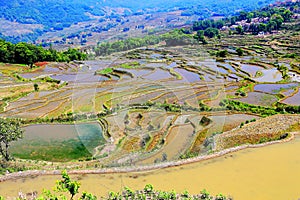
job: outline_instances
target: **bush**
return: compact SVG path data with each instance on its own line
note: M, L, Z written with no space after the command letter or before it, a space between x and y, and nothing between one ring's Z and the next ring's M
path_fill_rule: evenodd
M239 56L241 56L245 53L244 52L241 48L237 48L236 51Z
M228 51L226 50L219 50L221 51L217 51L216 54L217 57L226 57L228 55Z

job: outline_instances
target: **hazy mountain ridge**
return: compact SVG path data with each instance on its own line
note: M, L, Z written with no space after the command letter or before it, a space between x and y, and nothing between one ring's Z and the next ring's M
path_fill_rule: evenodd
M14 42L21 41L34 41L40 36L48 32L58 32L77 23L93 20L93 16L97 18L102 17L102 21L108 18L115 18L117 22L114 26L117 26L125 21L123 17L151 14L159 12L169 12L179 10L182 16L196 16L199 18L205 18L214 14L229 15L235 14L238 10L251 10L268 4L274 2L274 0L264 0L260 1L254 0L244 0L240 1L234 0L220 0L216 1L202 0L203 1L192 0L188 1L184 0L167 0L162 3L160 0L147 1L145 0L136 1L132 0L87 0L83 1L79 0L47 0L43 1L35 0L13 0L0 2L0 19L9 21L20 24L38 24L40 28L35 28L32 30L24 30L20 29L16 30L12 29L11 31L0 27L0 37ZM107 12L107 8L112 8L111 12ZM146 16L144 24L147 22ZM98 26L102 26L101 21ZM117 9L121 8L122 12Z

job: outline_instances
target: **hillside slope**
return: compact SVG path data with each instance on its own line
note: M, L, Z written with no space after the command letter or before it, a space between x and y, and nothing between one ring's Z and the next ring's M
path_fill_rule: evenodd
M159 12L169 12L177 10L181 16L189 16L183 19L183 23L194 19L201 18L205 18L214 15L231 15L241 10L251 10L268 4L274 2L274 0L264 0L260 1L254 0L244 0L240 1L230 0L225 1L221 0L214 1L204 0L200 1L192 0L188 1L184 0L165 0L163 6L160 0L147 1L143 0L136 1L130 0L88 0L84 1L76 0L47 0L43 1L33 0L28 1L24 0L13 0L9 1L0 1L0 37L13 42L24 41L35 41L38 37L50 32L55 32L54 36L62 35L66 35L66 33L61 31L75 24L88 21L94 21L95 26L102 27L107 19L114 19L113 26L121 25L132 19L127 16L143 16L144 21L142 24L147 24L148 18L146 14L150 15ZM78 32L85 31L86 25L75 30ZM169 13L167 17L174 16L174 13ZM165 23L171 23L169 18ZM194 16L194 18L187 18L190 16ZM51 39L54 37L46 37ZM69 36L71 33L67 33Z

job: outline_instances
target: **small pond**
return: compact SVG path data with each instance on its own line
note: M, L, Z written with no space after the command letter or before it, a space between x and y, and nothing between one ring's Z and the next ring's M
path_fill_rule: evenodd
M54 161L67 161L72 160L85 159L91 157L95 148L105 143L100 125L97 123L85 123L83 124L46 124L32 125L24 127L24 138L18 141L13 143L10 150L14 156L20 158L24 159L28 159Z

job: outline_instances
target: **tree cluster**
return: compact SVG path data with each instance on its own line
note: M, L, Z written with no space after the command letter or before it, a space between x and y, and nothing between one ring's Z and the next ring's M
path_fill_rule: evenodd
M203 33L207 32L212 33L205 36L210 37L214 37L219 34L211 31L215 29L220 29L224 26L229 26L234 25L238 22L244 20L248 23L250 23L250 26L244 27L240 25L236 27L236 33L241 34L245 32L250 32L254 34L257 34L262 31L266 32L270 32L274 30L278 30L282 28L282 23L291 21L293 13L290 9L282 7L266 7L259 10L249 12L241 11L238 15L214 21L215 20L202 20L194 22L192 29L194 31L198 31L197 34L198 40L203 42L203 36L199 36ZM268 19L267 21L257 22L252 23L252 19L259 18L263 19L264 18Z
M20 128L21 124L22 123L18 120L13 120L0 118L0 155L1 155L3 160L5 161L9 161L11 157L8 150L11 143L12 142L22 138L23 134L23 130Z
M185 29L176 29L172 31L161 35L149 35L142 38L130 38L113 42L105 42L97 45L95 49L96 56L110 55L111 53L125 51L141 47L158 44L159 43L164 41L166 44L166 46L173 46L189 44L193 44L195 41L191 34L188 33L190 32L185 32Z
M300 106L287 105L285 104L280 103L276 103L276 105L272 107L256 105L249 104L234 100L225 99L220 102L220 106L229 110L239 111L253 113L258 114L264 116L269 116L277 114L299 114L300 112Z
M32 66L35 62L43 61L47 61L68 62L74 60L82 60L86 59L86 54L81 53L81 52L76 49L71 49L70 47L67 51L61 52L59 52L51 48L49 49L44 49L43 47L23 42L15 44L13 44L4 40L0 40L0 62L9 63L28 64Z

